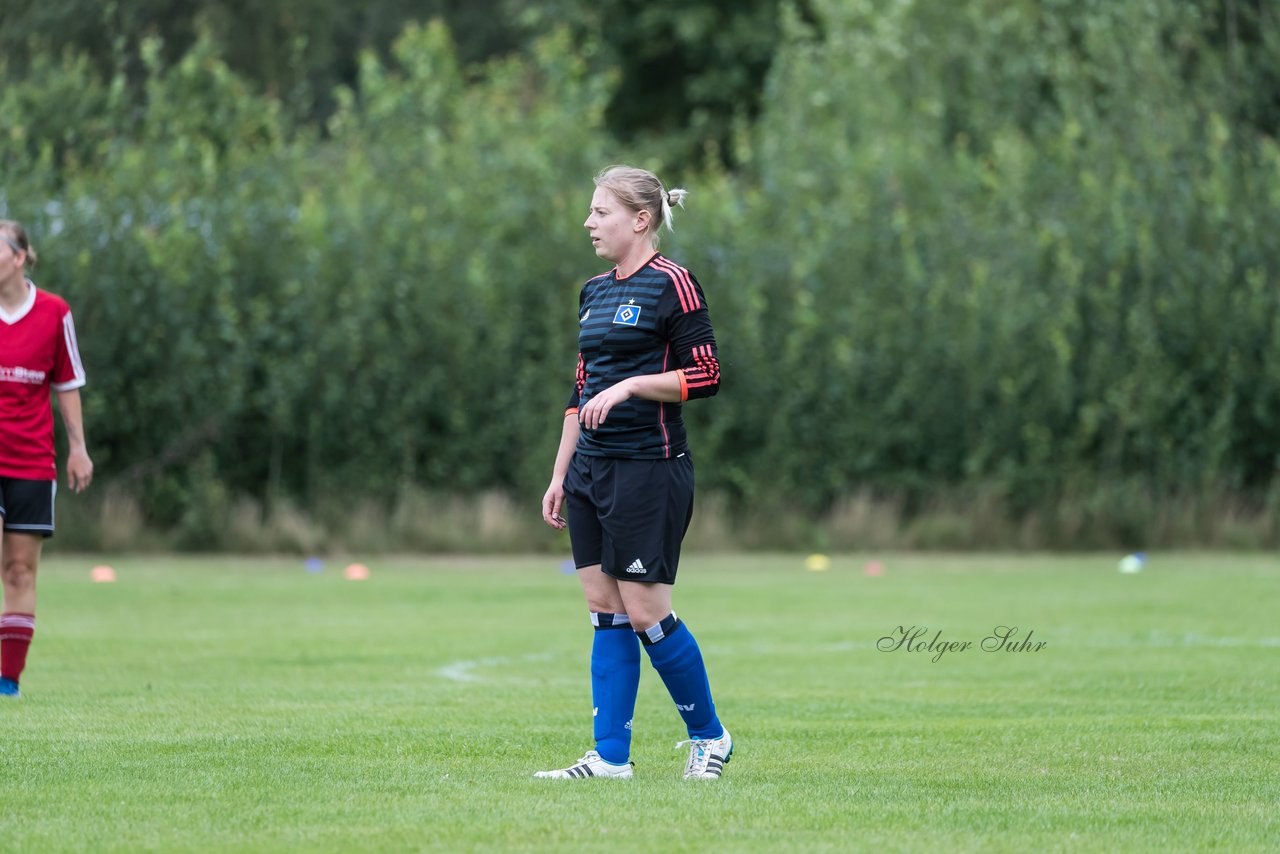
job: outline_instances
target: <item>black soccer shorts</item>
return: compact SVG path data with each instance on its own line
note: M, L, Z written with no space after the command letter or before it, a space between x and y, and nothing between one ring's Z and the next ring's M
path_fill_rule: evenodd
M600 564L605 573L619 580L674 584L682 542L692 517L694 490L694 469L688 453L665 460L634 460L574 454L564 481L565 504L574 562L578 568Z
M54 533L54 510L56 494L56 480L33 480L5 477L0 477L0 514L3 518L3 530L49 537Z

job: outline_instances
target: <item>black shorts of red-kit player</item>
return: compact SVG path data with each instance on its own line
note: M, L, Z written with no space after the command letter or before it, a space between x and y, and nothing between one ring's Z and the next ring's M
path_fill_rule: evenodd
M3 518L3 530L48 538L53 536L55 528L55 513L56 481L13 478L0 476L0 514Z
M694 490L694 468L687 452L673 459L648 460L620 459L575 453L564 481L567 516L574 561L578 568L599 564L606 574L618 580L674 584L682 542L692 517Z

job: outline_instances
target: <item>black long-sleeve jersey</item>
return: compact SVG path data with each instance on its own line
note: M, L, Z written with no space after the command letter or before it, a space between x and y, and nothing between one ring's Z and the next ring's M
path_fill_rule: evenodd
M680 371L682 401L712 396L719 390L720 372L715 339L703 291L693 274L657 253L632 276L619 280L616 269L587 281L580 295L579 357L576 380L565 414L573 413L597 393L631 377ZM667 459L688 451L681 403L665 403L632 397L613 408L598 430L581 430L576 450L585 455L640 459Z

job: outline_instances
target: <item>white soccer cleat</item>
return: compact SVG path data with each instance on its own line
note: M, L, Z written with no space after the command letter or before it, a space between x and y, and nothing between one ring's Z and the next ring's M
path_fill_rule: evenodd
M726 728L719 738L690 740L679 742L676 746L690 745L690 755L684 774L684 779L718 779L722 774L723 766L729 762L733 752L733 742Z
M562 769L535 772L534 777L560 779L600 777L604 778L629 779L633 776L632 770L633 764L614 765L603 760L595 750L587 752L578 762L569 767Z

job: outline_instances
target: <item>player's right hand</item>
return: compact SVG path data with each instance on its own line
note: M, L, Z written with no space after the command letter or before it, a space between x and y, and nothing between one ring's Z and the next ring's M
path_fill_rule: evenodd
M548 488L542 500L542 514L545 524L557 530L564 530L567 526L567 522L561 514L563 507L564 494L562 485L558 482L553 482Z

